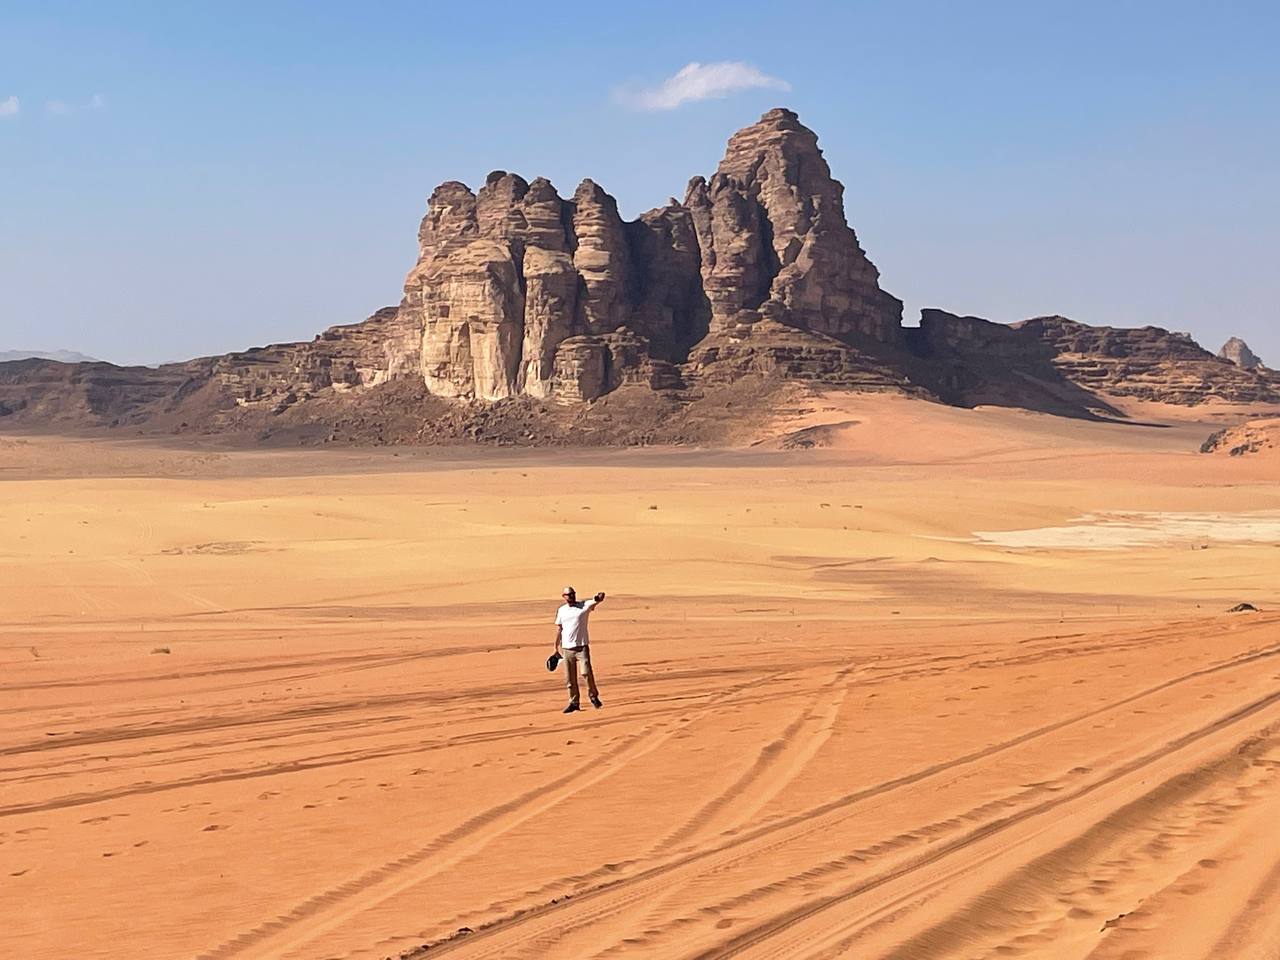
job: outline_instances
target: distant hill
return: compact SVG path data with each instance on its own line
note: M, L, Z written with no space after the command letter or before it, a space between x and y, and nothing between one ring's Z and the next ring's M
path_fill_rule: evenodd
M75 351L63 350L44 351L40 350L9 350L0 352L0 362L7 362L28 359L43 359L66 363L97 362L96 358Z
M1004 405L1077 418L1123 418L1124 400L1194 407L1205 402L1280 408L1280 373L1252 363L1242 344L1228 344L1226 360L1203 349L1188 335L1159 328L1096 327L1052 314L1008 324L926 308L917 327L902 325L902 302L886 291L844 213L844 186L833 179L816 137L791 110L777 108L732 136L715 174L691 179L685 197L625 222L614 199L590 179L563 198L549 181L495 170L476 191L454 180L433 191L418 233L418 258L406 278L403 299L358 323L329 327L314 338L150 367L31 359L0 364L0 426L230 435L282 443L451 443L466 441L532 446L709 442L738 424L759 423L787 400L786 380L848 390L888 391L964 407Z
M1227 360L1247 370L1255 370L1264 365L1262 361L1250 348L1246 342L1237 337L1230 337L1217 354L1219 358Z

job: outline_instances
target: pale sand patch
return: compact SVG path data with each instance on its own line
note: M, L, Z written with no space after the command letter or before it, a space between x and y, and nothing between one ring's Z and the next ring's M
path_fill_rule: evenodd
M1126 513L1092 513L1076 518L1067 525L1011 530L974 531L973 541L1014 548L1056 548L1086 550L1107 550L1179 543L1280 543L1280 513L1206 513L1130 512Z

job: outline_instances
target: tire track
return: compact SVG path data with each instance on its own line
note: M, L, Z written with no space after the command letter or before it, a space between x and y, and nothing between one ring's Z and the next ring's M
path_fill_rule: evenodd
M527 728L512 728L497 732L484 732L434 743L415 740L409 744L359 752L301 758L258 768L202 774L161 783L147 782L29 802L0 806L0 817L87 805L138 795L146 795L196 786L248 780L426 752L526 735ZM1187 681L1280 655L1280 644L1253 651L1215 665L1211 665L1171 679L1107 705L1024 734L986 749L998 753L1080 721L1086 720ZM128 730L128 735L114 739L107 737L37 744L40 753L73 746L96 745L187 731L197 732L230 729L281 722L281 713L268 718L228 718L225 722L215 719L168 726L164 730L146 729ZM389 699L399 702L422 702L422 695L407 694L386 698L373 698L282 712L290 719L305 719L349 711ZM921 777L943 772L953 764L970 763L991 754L982 750L948 763L930 766L919 773ZM511 693L506 687L499 691L470 696L470 700L499 698ZM893 678L884 676L863 681L863 685L879 685ZM1 748L0 756L32 751ZM440 698L450 702L468 699L458 695ZM748 671L736 668L722 673L734 675ZM620 717L599 723L621 723L627 720ZM899 786L915 780L890 781ZM841 806L843 799L831 802Z
M731 804L735 805L729 827L750 821L798 772L829 738L837 715L847 694L848 686L842 683L855 668L850 667L839 671L821 687L818 696L835 695L831 701L810 699L778 737L761 747L755 761L730 786L696 810L685 823L655 844L649 855L661 853L709 829L708 825ZM791 774L750 800L745 807L740 806L744 794L771 770L789 761L794 769Z
M731 820L719 830L722 835L735 826L747 823L800 772L829 738L848 690L847 677L857 668L848 667L838 671L818 688L817 697L812 697L777 738L762 747L755 761L731 786L706 803L676 831L656 844L640 858L642 862L704 832L710 832L715 817L733 804ZM553 934L539 940L539 950L551 956L558 945L593 921L563 923ZM646 899L646 914L651 914L670 898L670 890ZM782 767L782 776L765 784L761 783L766 774ZM763 787L743 805L743 797L757 783ZM821 698L839 690L829 701Z
M265 949L266 941L286 933L306 920L308 929L287 943L274 945L266 955L273 956L310 942L350 916L370 908L446 870L502 835L578 792L610 776L631 761L655 750L696 717L678 716L625 737L602 756L597 756L562 776L496 806L468 820L425 845L303 901L288 912L239 934L199 956L197 960L217 960ZM758 677L723 691L702 708L704 713L745 690L777 680L783 672Z
M462 937L446 938L404 955L408 958L434 957L458 950L467 950L477 957L505 957L503 945L485 943L509 934L527 940L537 935L528 931L529 925L555 927L570 922L562 910L578 911L594 903L586 918L588 923L616 913L653 894L667 889L678 873L702 874L742 859L762 856L769 850L824 829L852 814L849 809L864 801L989 758L1197 678L1280 655L1280 645L1253 652L1173 678L1109 704L1057 721L970 753L868 787L742 834L719 845L678 856L629 876L610 879L576 893L558 903L531 906L495 920ZM1278 692L1187 736L1195 739L1280 701ZM842 895L839 903L909 872L905 868L870 885ZM1011 817L968 835L971 843L1009 824ZM955 845L937 848L926 862L932 863ZM833 905L825 902L813 908L814 913ZM797 923L802 917L780 923Z
M1043 924L1043 919L1067 914L1068 908L1081 908L1091 893L1068 895L1053 880L1082 873L1109 848L1109 859L1087 870L1098 897L1115 885L1111 875L1125 870L1126 856L1154 862L1166 854L1165 838L1186 835L1187 826L1177 818L1214 822L1222 807L1203 803L1198 811L1188 801L1205 793L1239 792L1242 775L1255 788L1276 776L1272 769L1253 763L1275 745L1274 734L1278 724L1273 723L1259 734L1249 732L1206 760L1196 759L1191 770L1173 772L1145 790L1147 767L1139 771L1144 788L1140 795L1093 821L1091 811L1101 798L1090 798L1080 811L1062 811L1054 824L1080 814L1090 818L1088 827L1015 867L937 923L889 948L878 944L875 955L888 958L944 957L960 947L977 955L1023 952L1006 941L1067 944L1061 931ZM975 869L1028 841L1004 841L992 853L976 852L977 858L950 865L939 876L905 878L904 892L885 902L862 905L861 916L797 927L781 943L770 940L757 946L767 956L804 956L829 960L842 957L877 930L901 922L907 912L928 901L951 882L973 886ZM865 848L708 908L713 911L755 906L770 893L866 864ZM985 827L1009 803L989 803L959 818ZM938 838L937 828L951 824L946 821L902 835L914 840ZM1010 927L1011 918L1036 921L1039 908L1042 925L1029 934L1026 927ZM979 948L996 929L1007 939ZM1162 829L1153 838L1143 830L1154 825ZM1024 792L1024 798L1046 793L1044 788ZM1070 784L1049 785L1049 792L1058 792ZM1159 753L1153 764L1177 754ZM1092 792L1099 785L1090 783L1082 792ZM1035 837L1046 831L1037 827Z
M0 817L93 804L138 795L147 795L190 787L262 778L402 756L411 756L474 744L526 737L530 734L527 726L502 728L496 731L481 731L432 742L413 737L408 742L375 749L311 756L249 769L227 770L185 777L159 783L149 781L44 800L0 806ZM597 727L630 724L638 719L661 718L672 712L670 706L655 710L628 714L594 721ZM745 688L759 685L763 681L751 681L740 686ZM750 702L759 703L779 696L775 695ZM425 729L438 729L437 723L426 725ZM726 695L739 688L729 688L721 696Z
M116 727L81 732L54 739L41 739L0 747L0 757L57 750L77 746L97 746L131 740L173 735L185 735L213 730L234 729L310 719L350 711L411 706L462 706L468 709L478 700L489 701L511 698L528 699L546 691L545 681L531 681L491 687L481 691L433 694L417 691L366 697L339 702L287 709L260 716L206 717L186 721L137 727ZM724 680L737 676L759 676L759 668L732 667L712 670L674 671L651 677L634 675L621 677L610 682L613 687L624 689L630 686L685 680L700 682Z
M1091 796L1100 790L1172 756L1189 747L1280 704L1280 692L1275 692L1252 702L1192 731L1175 738L1157 749L1120 765L1093 782L1067 793L1061 793L1024 810L990 822L953 840L941 843L930 851L903 864L777 916L727 940L724 944L695 954L696 960L715 960L743 956L758 947L776 951L782 948L781 956L794 956L795 952L771 942L781 935L793 932L799 925L860 896L945 860L1009 829ZM799 930L792 939L798 943L811 943L813 937ZM1265 737L1274 735L1277 725L1274 721L1263 729ZM1244 740L1254 739L1259 734L1251 732ZM962 865L955 868L961 872L967 868Z

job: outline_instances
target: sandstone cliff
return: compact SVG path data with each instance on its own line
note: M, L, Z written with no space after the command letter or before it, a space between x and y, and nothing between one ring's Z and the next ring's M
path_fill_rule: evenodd
M1150 326L1139 328L1094 327L1059 316L1038 317L1007 325L930 309L923 311L920 328L906 330L908 346L919 361L909 367L913 377L947 402L972 405L981 403L1020 406L1068 415L1090 414L1112 416L1118 413L1108 400L1130 398L1189 406L1211 399L1243 404L1280 402L1280 377L1263 369L1245 370L1208 352L1187 335Z
M1150 326L1138 328L1093 327L1058 316L1033 318L1014 325L1019 330L1038 338L1053 351L1053 362L1066 378L1088 390L1114 395L1175 404L1195 404L1212 398L1239 403L1274 402L1280 399L1280 379L1255 370L1246 370L1221 359L1199 346L1189 335Z
M476 194L458 182L445 183L433 193L419 233L420 257L406 280L402 311L423 329L422 372L427 388L437 395L495 400L521 395L575 402L593 399L623 383L676 384L680 379L672 365L688 361L690 350L708 337L744 339L761 320L854 346L863 342L889 347L899 345L901 304L879 288L877 271L864 254L844 216L841 185L833 179L814 136L791 111L777 109L731 138L724 160L709 181L697 176L690 184L683 204L673 201L628 223L620 217L615 200L593 181L585 180L568 200L560 197L548 181L495 171ZM776 340L767 336L757 345L761 354L775 353Z
M792 111L777 108L731 138L724 158L709 182L697 176L689 184L685 205L692 213L701 250L703 284L712 309L712 330L719 333L763 319L849 341L867 340L893 346L901 342L901 302L879 288L879 273L864 253L844 214L842 185L832 177L813 132L802 125Z
M790 110L776 109L732 136L716 172L690 180L685 196L627 222L603 187L586 179L566 199L546 180L495 170L476 191L457 181L445 182L432 193L418 232L418 256L405 281L403 300L356 324L332 327L308 342L275 345L151 369L32 361L0 365L0 424L126 425L165 430L246 431L269 437L284 423L307 438L384 441L500 437L512 442L570 442L577 434L658 443L703 435L684 413L724 401L724 409L791 379L853 389L892 390L960 405L1001 404L1076 416L1119 416L1116 397L1192 405L1211 398L1240 403L1280 403L1280 375L1262 366L1243 343L1232 339L1217 358L1183 335L1156 328L1096 328L1054 315L1008 324L925 309L919 327L902 327L902 304L885 290L845 216L842 185L833 178L813 133Z
M1261 359L1251 350L1246 342L1236 337L1230 337L1220 349L1217 356L1247 370L1255 370L1264 365Z

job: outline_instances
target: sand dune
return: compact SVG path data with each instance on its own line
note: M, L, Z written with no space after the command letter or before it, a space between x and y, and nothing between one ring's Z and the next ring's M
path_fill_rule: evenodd
M1060 421L1009 410L960 411L890 397L815 397L748 451L642 451L603 453L213 453L86 440L0 439L0 570L6 583L0 678L0 945L22 957L840 957L1267 958L1280 953L1280 547L1269 524L1280 512L1280 476L1273 458L1200 456L1205 422L1149 427ZM542 669L562 582L611 594L591 625L605 709L563 717L561 679ZM1027 532L1078 528L1090 516L1177 534L1114 538L1101 550ZM820 446L779 452L779 439L826 423ZM1251 522L1251 536L1215 535ZM1226 614L1240 600L1260 611Z

